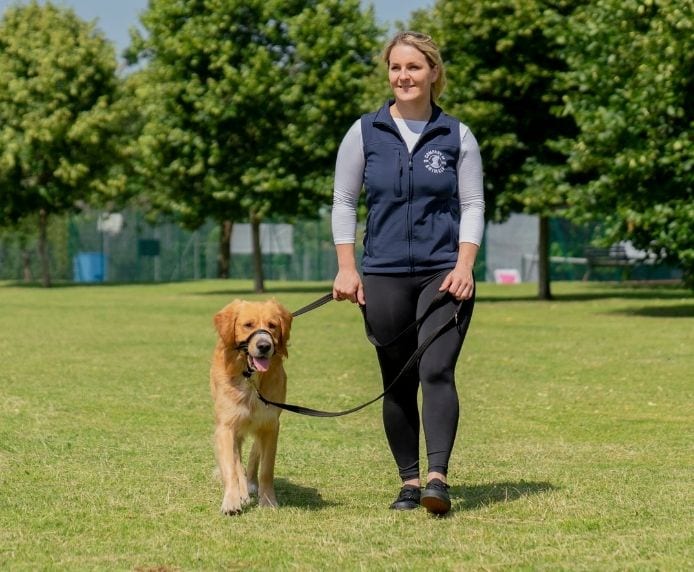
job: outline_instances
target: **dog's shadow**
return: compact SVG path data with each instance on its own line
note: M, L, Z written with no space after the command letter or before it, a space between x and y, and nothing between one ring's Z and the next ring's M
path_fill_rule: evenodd
M483 508L494 504L511 502L523 497L540 494L556 490L555 486L548 482L530 482L522 480L518 482L502 482L468 485L452 486L450 490L451 496L459 501L454 503L454 509L458 511L469 511Z
M300 508L308 510L319 510L335 504L324 500L318 490L314 488L301 486L281 478L275 478L274 484L277 496L281 506Z

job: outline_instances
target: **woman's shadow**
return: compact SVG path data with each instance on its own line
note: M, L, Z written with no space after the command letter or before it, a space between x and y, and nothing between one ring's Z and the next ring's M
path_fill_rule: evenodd
M286 479L276 478L275 483L276 492L282 506L296 507L311 510L319 510L336 504L324 500L317 489L298 485Z
M507 503L523 497L540 494L551 491L556 490L555 486L547 482L530 482L522 480L518 482L500 482L483 484L452 486L449 491L454 500L454 508L458 510L475 510L498 503ZM457 504L454 499L461 499Z

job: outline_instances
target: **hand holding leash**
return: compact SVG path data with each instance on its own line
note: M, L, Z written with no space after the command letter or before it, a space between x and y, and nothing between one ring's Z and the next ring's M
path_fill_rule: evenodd
M333 286L333 298L338 301L349 300L362 306L365 304L365 299L362 281L356 268L352 270L339 270L335 279Z

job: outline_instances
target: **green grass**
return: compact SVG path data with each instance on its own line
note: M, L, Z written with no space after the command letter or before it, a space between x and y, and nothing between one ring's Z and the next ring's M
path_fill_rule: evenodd
M692 548L694 297L677 288L555 283L556 302L534 301L535 287L481 284L475 316L457 370L462 415L450 473L454 509L448 518L436 519L421 511L397 514L387 509L398 489L398 478L383 435L379 404L339 419L315 419L284 412L276 470L279 511L251 508L237 518L220 516L221 486L213 477L212 410L207 374L214 338L211 315L234 297L255 298L247 281L215 281L169 285L29 288L0 283L0 568L11 570L506 570L693 570ZM360 313L348 303L331 303L294 321L288 369L290 402L323 409L344 409L377 395L380 383L374 352L364 337ZM271 294L295 310L328 290L328 284L270 283Z

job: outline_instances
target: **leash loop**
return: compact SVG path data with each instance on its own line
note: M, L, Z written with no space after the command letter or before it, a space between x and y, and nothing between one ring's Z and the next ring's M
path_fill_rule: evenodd
M346 410L333 412L318 410L298 405L274 402L265 398L254 384L258 398L266 405L271 405L292 412L303 415L323 418L344 416L358 411L381 399L391 390L404 374L408 372L418 361L422 355L433 341L453 322L459 327L463 324L459 322L458 317L463 306L468 300L460 302L451 317L434 331L416 350L390 384L376 397L364 403ZM365 318L365 307L360 306L363 315L367 338L376 346L381 347L392 345L413 328L417 327L426 317L431 309L437 305L448 294L444 290L436 295L423 315L408 326L399 334L387 343L379 342L372 333ZM331 292L294 312L292 316L298 316L321 306L333 299ZM463 318L469 322L469 314Z

